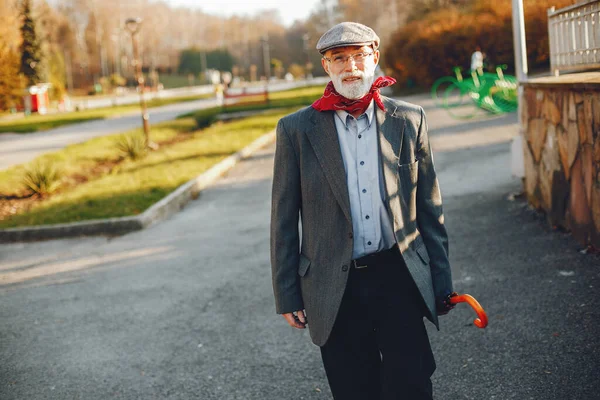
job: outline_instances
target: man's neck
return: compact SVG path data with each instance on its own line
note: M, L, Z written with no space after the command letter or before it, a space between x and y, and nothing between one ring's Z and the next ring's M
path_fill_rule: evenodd
M352 112L347 112L351 115L356 119L358 119L358 117L364 113L366 113L373 101L372 99L371 102L368 107L364 110L359 110Z
M353 116L356 120L362 113L361 111L355 111L357 112L349 113L349 114Z

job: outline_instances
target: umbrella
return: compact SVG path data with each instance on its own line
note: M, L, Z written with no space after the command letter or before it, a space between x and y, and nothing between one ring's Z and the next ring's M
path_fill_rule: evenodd
M455 305L459 303L465 302L469 304L473 308L476 313L478 317L474 321L475 325L480 328L485 328L488 323L488 318L486 312L475 298L468 294L461 294L453 293L449 296L449 300L451 304Z

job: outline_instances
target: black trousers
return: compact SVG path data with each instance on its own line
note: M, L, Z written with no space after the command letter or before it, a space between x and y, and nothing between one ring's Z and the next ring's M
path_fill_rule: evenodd
M425 305L396 246L389 250L368 256L357 264L367 263L368 267L358 269L352 266L344 297L330 337L321 350L325 370L335 400L432 400L431 376L436 368L428 337L423 321Z

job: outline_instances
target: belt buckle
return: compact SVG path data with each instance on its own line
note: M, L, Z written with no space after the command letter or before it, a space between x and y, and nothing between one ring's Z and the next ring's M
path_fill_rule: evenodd
M352 262L354 266L355 269L363 269L368 267L368 265L360 265L355 261L357 260L353 260Z

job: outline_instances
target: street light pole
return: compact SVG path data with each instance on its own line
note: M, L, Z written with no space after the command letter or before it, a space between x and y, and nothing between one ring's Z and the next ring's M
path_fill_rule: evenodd
M133 62L140 98L140 103L142 114L142 119L145 142L148 148L156 149L157 145L150 141L150 134L149 115L147 111L147 107L144 96L144 79L142 69L142 64L139 55L139 50L137 34L141 26L142 21L141 18L130 18L126 20L125 25L131 36L132 40Z
M309 79L312 78L312 64L310 60L309 45L309 41L310 37L308 33L307 33L303 35L303 45L306 57L306 68L305 79Z
M515 62L515 68L518 82L521 83L527 81L528 77L528 65L526 45L526 40L524 24L523 0L512 0L513 35Z
M121 38L118 31L112 34L111 38L114 44L113 47L113 73L121 77Z
M268 83L270 79L271 74L270 61L270 51L268 39L268 35L266 33L261 39L263 47L263 59L266 78Z
M522 119L522 109L525 102L523 85L528 79L528 69L524 21L523 0L512 0L512 18L514 47L515 67L518 84L518 116ZM528 121L522 121L519 125L519 134L513 138L511 146L511 167L513 175L524 179L525 173L525 165L523 151L523 144L525 140L525 123Z

